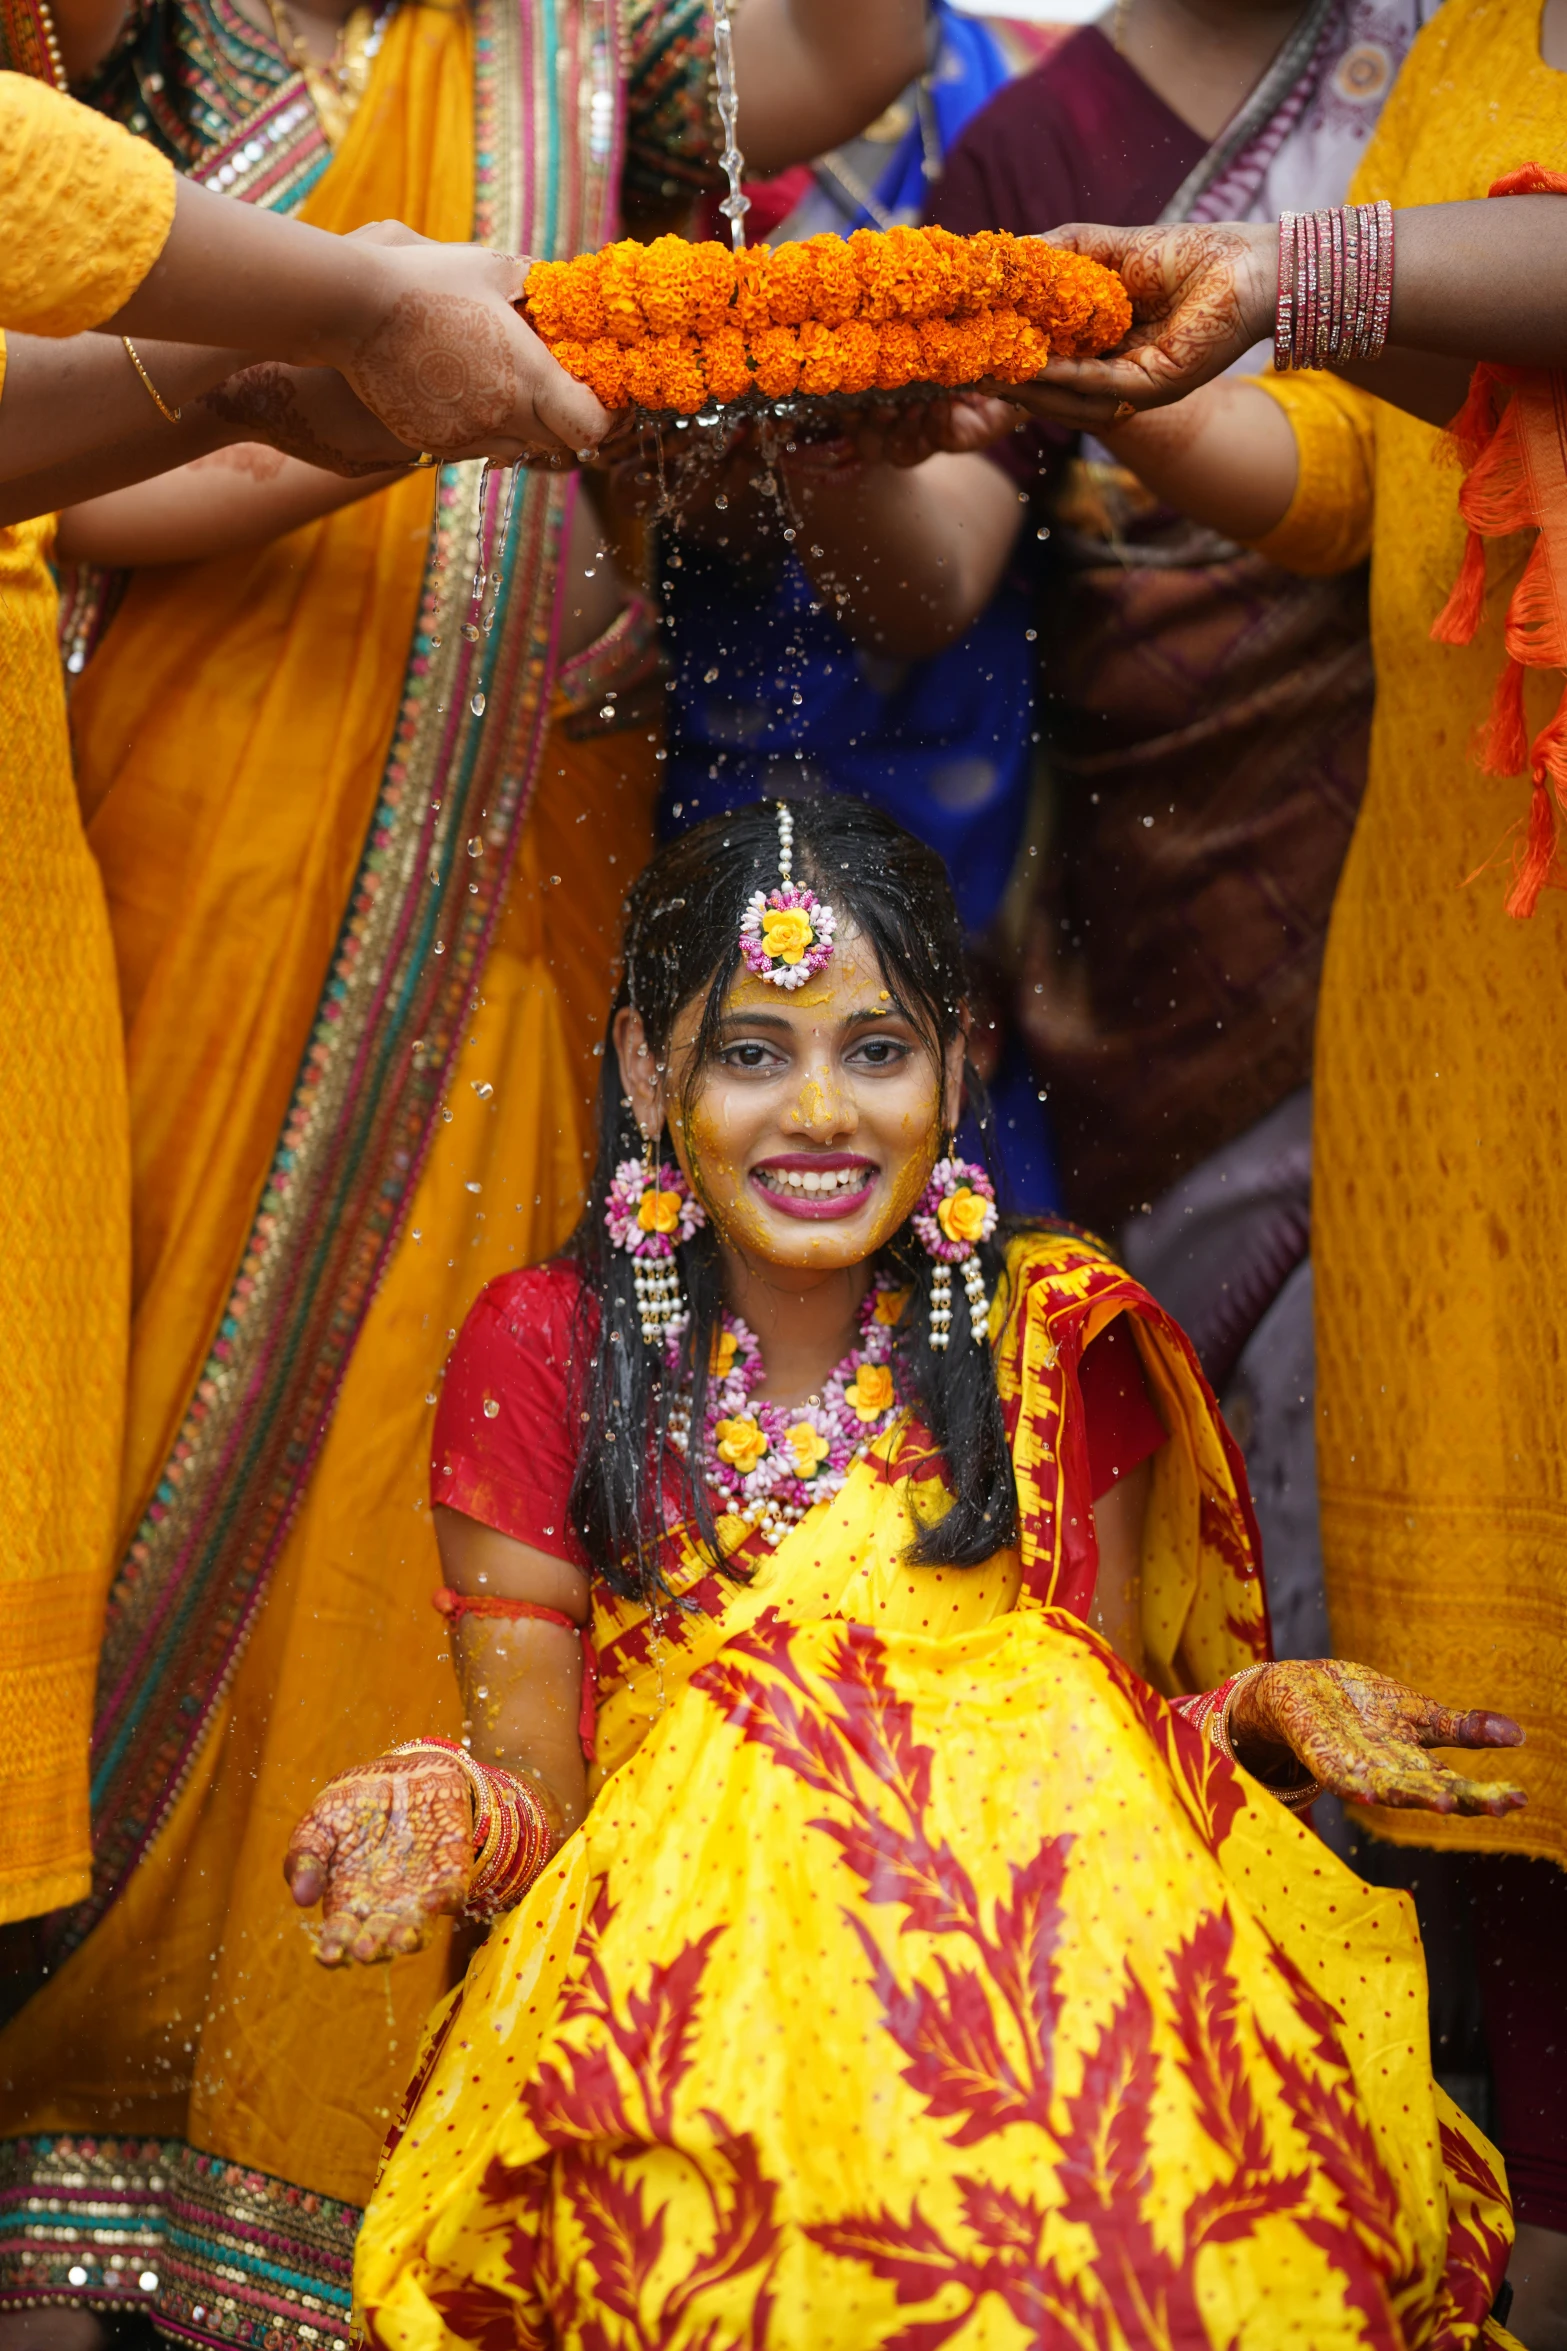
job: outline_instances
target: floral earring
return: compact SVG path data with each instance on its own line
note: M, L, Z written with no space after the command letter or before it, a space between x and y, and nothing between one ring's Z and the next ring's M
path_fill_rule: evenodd
M628 1159L617 1166L608 1194L604 1219L614 1245L631 1255L644 1343L651 1346L679 1337L689 1319L674 1252L708 1221L679 1168L668 1162L656 1165L653 1136L645 1135L643 1160Z
M951 1318L951 1266L962 1263L970 1314L971 1334L977 1344L988 1340L989 1303L978 1255L979 1244L991 1238L999 1217L992 1183L982 1168L952 1155L950 1143L948 1155L937 1163L912 1219L914 1230L937 1266L931 1289L931 1349L942 1353L949 1347Z

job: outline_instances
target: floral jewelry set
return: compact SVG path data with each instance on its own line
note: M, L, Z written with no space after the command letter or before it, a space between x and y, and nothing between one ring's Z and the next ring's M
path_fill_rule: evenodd
M725 1313L715 1350L703 1432L704 1473L730 1524L720 1529L728 1549L758 1526L770 1540L842 1485L852 1463L888 1425L898 1410L891 1367L892 1333L907 1294L881 1285L872 1290L862 1311L860 1340L808 1404L788 1410L753 1400L764 1373L759 1342L739 1319ZM672 1371L689 1318L675 1252L708 1222L679 1167L658 1159L650 1136L641 1162L629 1158L617 1167L606 1202L605 1221L613 1243L632 1257L643 1341L663 1346ZM993 1186L982 1168L953 1156L950 1149L935 1167L912 1218L913 1229L933 1260L930 1345L938 1353L950 1347L952 1267L962 1264L973 1342L988 1342L989 1301L977 1251L996 1231L998 1213ZM791 992L828 964L837 922L832 908L792 881L794 815L786 802L778 804L780 887L754 893L744 911L738 942L745 964L759 978ZM671 1422L672 1439L683 1453L690 1443L689 1410L678 1406Z
M829 1375L820 1392L799 1406L783 1407L755 1398L766 1372L759 1342L742 1320L726 1312L716 1337L702 1433L703 1475L720 1511L718 1534L726 1554L756 1528L773 1544L816 1503L837 1494L855 1461L890 1426L900 1410L891 1367L892 1330L906 1303L907 1291L878 1284L861 1307L859 1341ZM670 1438L682 1455L690 1449L690 1408L682 1403L671 1413ZM677 1351L671 1343L667 1360L676 1369Z

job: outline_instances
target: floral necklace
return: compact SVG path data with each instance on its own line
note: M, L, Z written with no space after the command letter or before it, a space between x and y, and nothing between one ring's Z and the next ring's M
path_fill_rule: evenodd
M772 1545L815 1504L839 1492L852 1466L901 1411L891 1368L893 1329L906 1303L907 1291L878 1283L861 1306L859 1341L827 1377L819 1394L787 1408L755 1397L766 1373L759 1341L741 1319L725 1312L714 1346L701 1446L703 1473L718 1510L718 1535L726 1555L755 1530ZM690 1407L682 1402L671 1411L670 1438L682 1455L689 1455ZM673 1342L666 1358L674 1369L679 1356Z

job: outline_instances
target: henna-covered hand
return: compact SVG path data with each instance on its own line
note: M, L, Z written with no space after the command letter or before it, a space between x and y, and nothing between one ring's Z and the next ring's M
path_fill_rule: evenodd
M460 1912L469 1887L473 1861L473 1810L467 1777L459 1765L434 1752L386 1756L330 1781L293 1833L283 1867L295 1901L303 1909L323 1903L323 1921L316 1938L316 1957L330 1968L348 1958L367 1964L420 1950L438 1917Z
M1215 224L1127 229L1072 223L1051 232L1048 240L1119 270L1131 301L1134 325L1117 351L1098 359L1051 358L1045 376L1026 386L993 387L1037 417L1075 429L1101 428L1137 411L1168 405L1215 377L1272 331L1277 290L1277 230L1272 224Z
M403 443L360 401L337 371L327 368L300 368L267 362L240 371L194 404L220 422L234 447L255 444L347 478L363 478L407 467L419 452Z
M1363 1665L1337 1660L1275 1662L1239 1688L1231 1704L1230 1737L1239 1759L1266 1777L1288 1752L1330 1793L1354 1801L1447 1813L1501 1816L1526 1803L1525 1791L1507 1780L1473 1779L1435 1760L1429 1750L1441 1748L1488 1749L1522 1745L1525 1733L1511 1718L1484 1710L1456 1712Z
M572 460L578 451L597 446L608 429L609 417L592 392L569 376L511 305L521 295L529 263L474 247L399 244L380 247L376 257L389 297L366 333L331 355L356 393L403 444L449 457L488 455L507 461Z

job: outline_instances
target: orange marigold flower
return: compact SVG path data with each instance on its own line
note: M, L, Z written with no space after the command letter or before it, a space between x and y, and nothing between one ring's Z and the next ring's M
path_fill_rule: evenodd
M876 388L879 379L880 331L864 320L851 319L833 329L839 357L839 392L845 395L856 395Z
M830 326L843 324L857 317L860 289L859 273L845 240L835 235L825 232L806 241L803 249L812 254L817 288L812 316Z
M768 254L766 269L767 302L771 320L776 324L798 326L815 315L817 284L814 256L803 243L787 243Z
M989 374L994 340L993 313L987 308L961 316L952 322L951 331L955 339L954 364L956 371L952 381L958 385L971 384Z
M651 346L659 351L663 398L661 404L679 414L692 415L702 408L708 396L698 340L686 333L655 337Z
M735 255L736 273L735 307L737 323L748 335L757 332L773 322L769 303L770 251L765 247L751 247Z
M638 344L627 346L625 352L626 379L630 404L655 411L664 405L662 355L658 341L649 337Z
M798 330L801 361L799 390L806 395L832 395L843 389L840 332L815 318L805 320Z
M525 284L525 303L530 325L548 343L554 344L572 333L563 312L560 295L569 264L554 262L537 262L530 268Z
M1002 232L982 231L967 239L970 298L975 305L995 309L1009 305L1009 248L1014 240Z
M737 400L753 388L753 377L747 360L745 338L737 327L728 326L702 336L699 348L709 396L721 403Z
M756 386L767 398L775 400L790 397L799 387L802 354L797 331L789 326L772 324L763 327L748 338L755 371Z
M641 248L631 240L607 247L598 257L598 287L603 305L605 330L622 343L632 345L641 341L648 332L638 293L637 278Z
M965 380L962 370L963 348L960 328L955 321L945 317L925 319L916 330L921 357L920 374L922 378L945 387L954 387Z
M607 330L596 255L583 255L563 265L558 298L565 334L589 342L605 337Z
M642 316L648 329L657 337L690 332L695 290L694 248L689 240L670 233L636 249L633 274Z
M1019 336L1027 324L1016 309L1008 306L998 306L990 312L991 348L988 372L1003 381L1020 381L1026 379L1014 371L1014 360L1019 348Z
M877 388L897 391L910 383L922 380L923 360L917 330L906 321L893 320L882 326L878 333L878 349Z
M616 410L631 404L627 365L628 355L626 348L609 338L602 337L590 342L563 340L554 346L554 355L564 369L590 388L607 409Z
M735 299L737 277L735 257L730 247L715 241L706 241L688 248L692 256L691 328L705 337L730 325L730 312Z
M887 232L857 231L849 242L861 280L861 313L876 322L927 317L941 309L950 274L939 251L917 230L896 226Z

